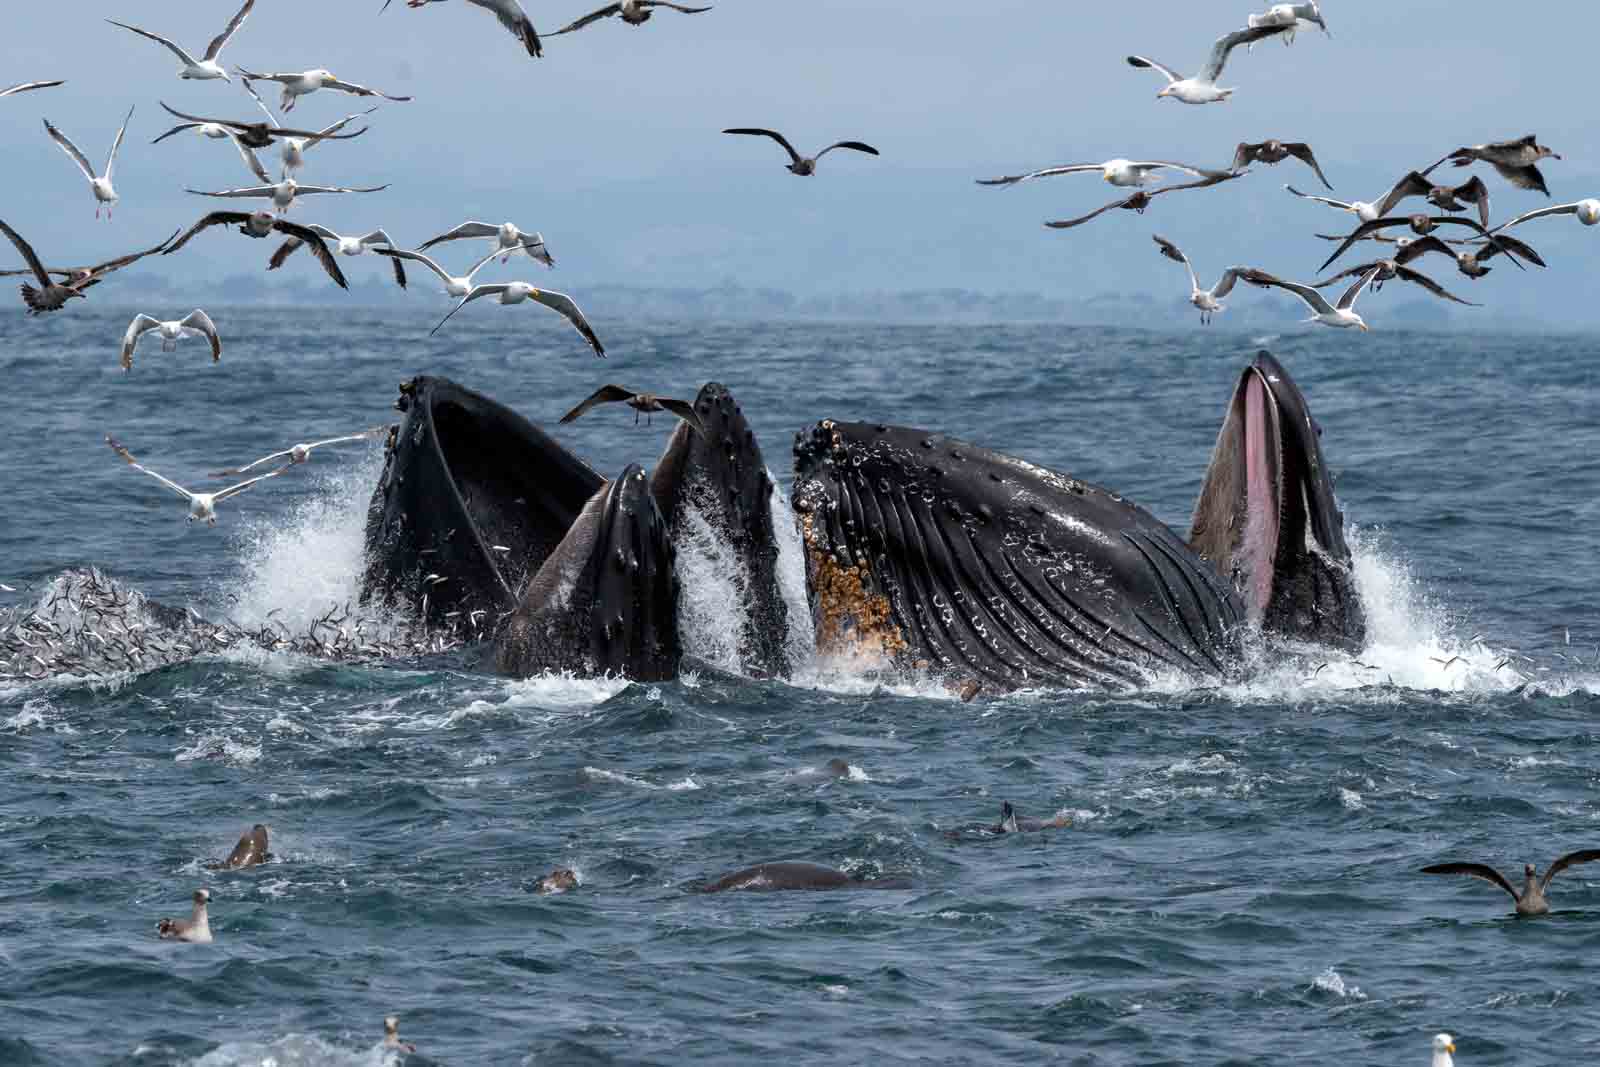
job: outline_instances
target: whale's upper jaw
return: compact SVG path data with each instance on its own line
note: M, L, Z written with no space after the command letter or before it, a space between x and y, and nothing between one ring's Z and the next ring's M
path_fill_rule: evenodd
M1354 581L1351 557L1330 473L1321 451L1321 432L1301 391L1277 359L1263 351L1242 373L1230 402L1196 506L1190 539L1191 547L1233 581L1244 598L1250 619L1271 635L1358 649L1365 638L1365 616Z
M970 678L976 675L1008 688L1030 685L1124 688L1140 685L1154 669L1216 678L1236 666L1242 606L1234 593L1165 526L1114 493L1016 458L925 430L825 420L796 436L793 504L802 524L820 650L864 652L910 667Z

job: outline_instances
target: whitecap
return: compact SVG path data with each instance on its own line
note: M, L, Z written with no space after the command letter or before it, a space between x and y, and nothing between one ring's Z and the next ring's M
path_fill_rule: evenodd
M224 734L216 733L206 733L199 736L192 745L177 752L174 757L175 762L181 763L204 759L220 759L239 765L253 764L261 758L263 751L261 745L238 741Z
M1313 979L1313 989L1333 995L1341 999L1366 1000L1368 996L1355 984L1347 984L1343 977L1331 965Z

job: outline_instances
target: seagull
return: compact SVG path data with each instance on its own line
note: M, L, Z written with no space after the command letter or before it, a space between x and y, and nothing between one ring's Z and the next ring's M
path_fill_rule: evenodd
M556 868L548 875L542 877L534 887L534 892L542 894L559 894L577 889L581 885L575 872L568 868Z
M307 462L315 449L334 444L366 440L375 435L387 432L388 426L374 426L357 433L313 442L296 444L287 449L270 454L241 467L212 472L209 476L214 478L231 477L243 474L257 467L278 459L287 458L287 462L281 469Z
M1157 196L1171 192L1208 187L1243 176L1243 172L1223 172L1214 176L1197 181L1147 190L1143 189L1124 199L1107 204L1083 216L1071 220L1051 221L1044 223L1047 227L1057 229L1072 228L1083 224L1110 210L1117 209L1132 210L1141 215Z
M210 892L202 887L193 893L193 911L189 920L166 918L161 919L158 924L158 934L161 939L178 940L194 943L211 943L213 939L208 920L207 905L210 899Z
M508 262L511 257L520 252L552 269L555 264L540 233L521 231L514 223L508 222L497 225L474 221L468 221L450 231L430 239L419 246L419 253L439 244L460 239L492 238L495 250L490 257L504 253L503 263Z
M1373 234L1372 239L1382 242L1394 242L1397 246L1396 254L1391 259L1393 263L1403 266L1431 252L1442 253L1455 261L1459 271L1469 278L1478 279L1489 273L1492 269L1481 262L1498 253L1504 253L1521 269L1521 264L1517 257L1524 250L1536 258L1536 253L1522 242L1497 236L1489 245L1481 246L1477 252L1454 249L1435 235L1430 235L1420 238L1389 238ZM1343 240L1343 236L1319 235L1331 240ZM1353 271L1347 271L1337 277L1348 275Z
M1431 1067L1454 1067L1452 1055L1456 1050L1452 1036L1447 1033L1439 1033L1434 1036L1431 1046L1432 1052Z
M50 81L28 82L20 83L0 91L0 98L19 93L58 86L66 83L63 79Z
M1300 22L1317 24L1330 38L1332 33L1328 29L1315 0L1301 3L1281 3L1273 5L1266 12L1247 16L1247 26L1252 29L1264 27L1282 28L1284 45L1292 45Z
M411 96L394 96L356 84L342 81L325 69L316 69L295 73L259 74L238 66L237 72L246 79L279 82L283 87L279 109L286 113L294 108L297 98L325 88L360 96L379 96L394 102L404 102L412 100Z
M360 237L345 237L319 225L313 224L306 227L313 233L326 240L335 242L338 254L346 256L358 256L380 244L393 248L393 243L385 231L379 229ZM273 254L269 260L268 271L276 270L295 252L307 242L298 237L290 236ZM399 259L391 259L397 284L403 289L408 285L403 265Z
M636 27L651 19L653 7L664 7L686 14L701 13L711 10L711 7L689 7L663 0L620 0L581 18L546 36L555 36L578 30L602 19L620 15L623 22Z
M401 1040L398 1033L399 1018L395 1016L387 1016L384 1020L384 1032L383 1047L400 1051L409 1054L416 1053L415 1045Z
M139 464L129 451L108 434L105 440L113 451L134 469L145 473L185 498L189 503L188 524L201 519L211 526L216 524L216 504L259 482L279 475L290 468L288 464L277 468L268 473L234 485L214 493L196 494Z
M1419 285L1438 297L1468 306L1482 306L1451 294L1436 282L1422 273L1404 265L1400 257L1415 247L1415 242L1391 259L1381 259L1354 266L1312 286L1319 289L1331 286L1346 278L1364 275L1370 271L1377 270L1371 284L1374 292L1378 291L1384 282L1395 279Z
M222 126L234 131L243 145L256 149L268 147L275 141L287 138L344 140L357 138L366 132L365 128L350 134L330 134L325 131L320 133L279 127L276 122L249 123L223 119L213 119L190 115L176 110L162 102L161 106L170 114L186 121L189 125L178 126L164 134L158 140L194 126Z
M502 26L522 43L531 57L538 58L542 56L542 48L539 36L527 15L517 0L467 0L467 2L485 9L496 15ZM440 0L407 0L407 7L418 8ZM392 0L386 0L381 10L386 10Z
M163 352L173 352L178 340L188 337L204 336L210 341L213 362L219 362L222 346L216 329L211 319L203 310L197 309L181 320L162 321L141 313L134 318L125 332L121 347L120 360L123 371L128 371L132 368L134 351L141 338L153 329L159 332L163 340Z
M1101 172L1104 181L1117 187L1139 187L1159 181L1160 175L1156 172L1163 169L1174 169L1198 177L1216 177L1219 172L1180 163L1161 161L1147 161L1139 162L1116 158L1097 164L1082 164L1053 167L1024 174L988 179L976 179L977 184L988 186L1009 186L1038 178L1077 173Z
M1406 197L1421 194L1408 187L1412 185L1409 174L1401 179L1380 198L1372 202L1355 201L1345 202L1304 193L1289 185L1284 186L1293 195L1355 214L1363 222L1370 222L1385 216Z
M348 115L310 137L296 137L286 136L281 138L282 173L286 175L303 167L305 151L335 134L357 118L377 110L375 106L361 113ZM244 87L267 117L269 123L275 128L279 127L278 121L255 91L250 81L247 77L243 82ZM352 137L367 131L365 127Z
M1314 313L1307 321L1338 328L1356 327L1365 332L1370 328L1354 310L1355 301L1380 270L1375 267L1365 274L1342 295L1337 305L1330 305L1316 288L1280 279L1263 271L1253 270L1240 271L1240 276L1255 285L1278 287L1297 295Z
M43 120L47 134L79 167L88 181L97 202L96 219L100 217L100 206L105 205L107 219L111 219L111 208L119 200L112 183L115 159L134 108L130 107L109 154L104 175L98 177L89 162L79 149L47 119Z
M1554 861L1541 879L1537 878L1536 866L1530 863L1524 866L1525 882L1520 892L1494 868L1484 864L1464 862L1443 863L1422 868L1421 873L1438 874L1455 874L1476 877L1494 884L1505 890L1515 900L1515 913L1520 916L1536 916L1548 913L1549 907L1545 893L1552 879L1569 866L1600 860L1600 849L1571 852Z
M1573 203L1531 211L1493 228L1490 232L1494 233L1539 218L1561 214L1574 214L1584 226L1593 226L1600 222L1600 199L1584 199Z
M1156 70L1168 79L1169 84L1158 93L1158 99L1170 97L1195 105L1227 101L1236 90L1231 88L1218 88L1216 81L1221 75L1231 51L1240 44L1248 44L1286 31L1287 27L1275 25L1233 31L1217 39L1206 64L1200 74L1186 78L1166 66L1141 56L1128 56L1126 62L1135 68Z
M1239 143L1232 165L1232 170L1240 170L1254 162L1274 165L1291 156L1301 160L1311 167L1327 189L1333 189L1320 168L1308 143L1284 142L1274 139L1255 144Z
M601 387L558 420L563 424L571 423L596 406L607 403L624 403L635 411L635 426L641 413L645 415L648 426L650 413L664 410L676 415L704 438L705 434L703 425L690 402L662 397L649 393L637 393L624 387L613 384L608 384Z
M459 299L468 295L474 285L473 278L478 271L500 253L497 248L481 258L465 276L452 276L447 272L434 260L419 252L390 248L372 248L375 253L399 260L408 260L421 263L439 277L445 284L444 292L452 298Z
M291 177L285 177L281 181L256 187L211 192L192 189L186 189L190 194L221 198L269 198L280 213L287 212L292 203L301 195L324 194L371 193L382 191L388 188L388 183L377 187L333 187L300 185Z
M1458 148L1428 168L1428 172L1448 160L1458 167L1470 166L1475 160L1489 163L1504 178L1514 186L1550 195L1543 176L1536 166L1537 162L1545 158L1560 160L1561 156L1546 146L1537 143L1535 135L1531 134L1517 140Z
M145 30L110 19L105 20L114 25L161 44L174 53L185 66L177 76L183 79L232 81L226 71L217 61L220 53L244 22L256 0L245 0L243 5L220 34L211 41L203 59L198 61L186 51L170 40Z
M815 173L816 165L822 156L837 148L845 148L877 156L880 154L877 149L860 141L843 141L835 143L820 151L813 157L802 157L782 135L774 131L760 128L732 128L721 131L725 134L752 135L770 137L782 146L788 153L792 161L785 169L798 176L810 176Z
M347 282L331 251L320 236L309 228L277 217L264 210L251 213L220 211L210 213L200 219L195 225L165 248L164 255L176 252L198 233L212 226L221 225L238 225L240 233L259 240L277 232L300 239L310 246L317 259L332 280L342 288L348 288Z
M1183 252L1173 243L1156 234L1154 239L1162 255L1185 266L1190 274L1192 290L1189 301L1199 310L1202 324L1209 324L1213 315L1226 309L1220 300L1231 292L1240 273L1248 268L1232 267L1225 271L1214 287L1208 290L1201 288L1193 267Z
M515 305L531 299L561 314L568 319L593 348L597 357L604 357L605 351L601 343L575 302L565 294L540 289L526 282L517 282L475 285L462 301L429 332L431 337L457 312L469 303L486 296L496 296L501 305Z
M225 126L214 122L184 122L173 127L153 140L150 144L156 144L176 134L190 130L197 130L200 135L215 140L236 136L234 132Z
M1354 230L1318 270L1324 270L1351 246L1363 237L1389 227L1407 225L1419 236L1425 236L1440 225L1455 224L1469 227L1486 237L1491 236L1483 226L1471 220L1444 216L1430 216L1418 213L1407 216L1387 217L1364 222Z
M1434 184L1424 172L1411 171L1400 180L1386 199L1390 207L1411 196L1420 196L1442 211L1457 212L1467 211L1467 204L1475 204L1478 208L1482 226L1488 226L1489 204L1489 195L1486 185L1476 176L1461 185L1452 187Z
M72 296L84 297L83 291L96 285L108 275L149 255L165 250L177 232L162 243L149 249L122 256L97 265L56 269L45 268L31 247L17 233L1 221L0 227L12 240L28 265L26 269L0 271L0 276L32 275L40 281L41 289L25 284L21 286L22 295L32 314L57 310ZM50 278L53 274L67 279L64 284L58 285Z

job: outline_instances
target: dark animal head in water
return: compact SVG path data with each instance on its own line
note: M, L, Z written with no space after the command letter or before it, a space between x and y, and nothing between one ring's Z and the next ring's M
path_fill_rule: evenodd
M523 592L520 605L498 636L495 661L502 672L523 677L543 671L573 670L588 674L616 673L641 682L676 678L682 650L676 616L680 589L674 569L675 551L644 474L637 465L629 465L617 479L598 490Z
M1351 554L1344 537L1342 517L1320 446L1320 432L1300 391L1281 364L1262 351L1241 376L1229 406L1195 510L1189 545L1235 585L1244 599L1250 619L1270 634L1358 649L1365 638L1365 618L1353 578Z
M1125 688L1139 685L1151 670L1171 669L1208 678L1231 674L1239 662L1242 607L1233 591L1167 527L1115 494L1064 475L942 435L916 429L826 421L797 436L793 501L802 526L820 651L877 654L899 666L994 682L1003 689L1034 685Z

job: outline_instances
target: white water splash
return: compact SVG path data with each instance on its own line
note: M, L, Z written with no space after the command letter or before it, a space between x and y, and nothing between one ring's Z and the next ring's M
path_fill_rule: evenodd
M249 1042L228 1042L191 1062L193 1067L326 1067L390 1067L400 1062L400 1050L385 1049L380 1041L367 1048L354 1050L331 1044L311 1035L290 1034L269 1043ZM382 1020L376 1020L376 1028L381 1034Z
M1357 986L1347 983L1331 965L1313 979L1313 988L1335 996L1341 999L1366 1000L1368 996Z
M787 609L788 636L787 657L791 673L798 671L815 659L815 633L808 592L806 558L798 520L786 497L779 489L776 477L771 477L773 488L770 503L772 522L778 549L777 581Z
M750 608L745 572L733 547L693 504L684 504L674 542L677 572L681 583L678 622L685 653L728 673L744 674L740 647Z

